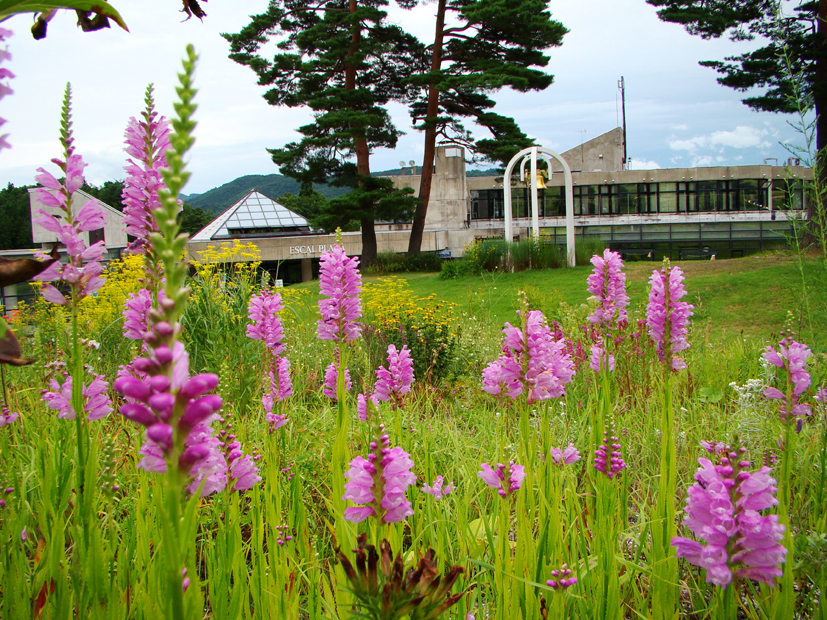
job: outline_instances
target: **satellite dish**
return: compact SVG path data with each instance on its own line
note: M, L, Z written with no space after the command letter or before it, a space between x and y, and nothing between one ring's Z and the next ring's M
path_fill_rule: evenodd
M405 163L404 161L400 161L400 163L399 161L400 167L404 168L406 164Z
M410 166L413 167L417 164L416 163L414 160L410 160L409 163Z

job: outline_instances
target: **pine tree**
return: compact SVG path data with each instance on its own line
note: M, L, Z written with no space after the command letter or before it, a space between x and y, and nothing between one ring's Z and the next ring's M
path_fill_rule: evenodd
M802 106L812 106L816 115L816 142L819 158L822 187L827 187L827 166L823 156L827 145L827 21L827 0L799 0L792 10L787 2L786 13L781 12L782 5L776 0L646 0L650 4L659 8L658 15L662 20L682 24L689 33L707 39L727 36L734 41L750 40L757 37L766 40L767 44L751 52L727 58L723 61L701 61L701 65L715 69L721 75L717 82L742 92L755 88L765 89L762 94L746 97L742 102L756 110L785 113L798 113Z
M330 221L359 220L362 232L362 262L367 265L376 257L377 245L374 224L375 218L406 217L415 202L409 190L395 190L390 181L372 178L370 174L370 152L377 147L394 148L399 135L384 106L392 99L403 99L407 94L403 79L412 61L410 51L417 43L415 38L384 22L387 0L336 0L313 3L303 0L271 0L267 12L253 17L252 22L239 33L222 35L231 43L231 59L253 68L259 78L259 84L272 87L264 95L269 104L311 108L315 121L298 129L302 139L276 149L268 149L282 173L305 183L329 183L353 188L350 193L331 202ZM279 37L278 51L271 61L257 54L271 36Z
M567 28L552 19L544 0L438 0L434 43L423 50L425 71L413 76L409 83L422 89L421 96L411 105L411 115L418 128L424 130L424 156L419 195L421 201L414 216L408 253L420 252L430 195L437 138L460 143L479 156L490 161L505 163L518 151L533 144L513 119L491 112L495 103L487 94L507 86L521 92L546 89L554 78L535 67L546 67L550 59L543 50L560 45ZM475 141L459 120L468 119L488 130L492 138Z

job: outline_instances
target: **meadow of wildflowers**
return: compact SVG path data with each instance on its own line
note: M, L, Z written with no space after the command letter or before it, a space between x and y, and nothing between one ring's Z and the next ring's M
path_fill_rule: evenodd
M472 619L611 618L825 618L827 578L827 396L824 354L791 334L716 342L695 333L690 279L668 262L652 271L647 304L630 304L621 256L608 250L592 258L593 272L581 284L594 297L585 309L562 305L548 317L522 292L513 319L501 325L459 315L456 306L412 295L402 278L362 281L358 260L336 245L322 256L318 300L305 289L274 289L255 262L234 266L232 256L255 251L241 244L215 249L204 264L187 265L175 215L194 128L193 51L187 51L175 119L159 117L149 88L143 114L127 126L125 156L133 254L103 270L100 246L85 247L83 233L100 218L94 202L75 214L70 200L82 181L84 165L73 144L69 90L61 123L63 180L41 170L42 199L60 215L41 213L38 222L62 236L70 261L41 273L43 297L12 320L27 366L4 368L4 406L0 421L0 618L437 618Z

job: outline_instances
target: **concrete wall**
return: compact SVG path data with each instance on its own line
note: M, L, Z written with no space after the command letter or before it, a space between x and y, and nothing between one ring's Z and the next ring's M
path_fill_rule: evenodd
M425 230L442 230L456 227L467 221L467 215L469 211L470 196L467 186L465 163L465 150L458 146L441 146L436 149L435 166L435 171L425 226Z
M127 246L127 236L124 230L124 217L122 213L104 203L100 203L103 208L105 217L104 234L104 239L108 249L117 248L123 248ZM49 244L57 241L56 234L41 227L34 222L36 209L42 209L48 213L55 215L62 215L62 211L57 208L44 206L36 199L34 191L30 188L29 192L30 200L30 215L32 223L32 235L34 243ZM72 209L76 214L83 206L94 198L82 191L77 191L73 196ZM83 232L80 236L86 245L89 246L89 232Z
M618 127L585 142L581 145L566 151L561 154L568 164L572 171L590 172L595 171L623 171L623 139L622 128ZM562 167L555 160L552 167L552 171L562 173Z
M244 243L252 243L259 249L260 257L255 260L268 261L298 260L320 257L323 252L330 249L335 244L335 235L313 235L289 237L244 238ZM426 252L449 250L453 258L462 256L464 246L474 241L477 236L490 236L494 233L486 231L475 231L465 227L436 231L424 231L422 250ZM377 230L377 244L379 252L393 251L399 253L407 251L409 231L385 231ZM361 233L342 233L342 244L348 255L360 255L362 251ZM221 242L211 241L209 242L188 242L187 250L191 258L200 261L205 261L203 252L210 246L216 247L224 243L231 245L229 241ZM250 262L252 258L241 258L238 260Z
M446 145L437 147L434 166L435 168L425 225L425 231L439 231L466 226L470 205L470 197L465 166L465 151L463 147ZM420 175L392 176L396 188L411 187L419 196Z
M702 168L684 168L645 170L622 170L607 172L573 172L573 181L575 185L629 184L649 182L678 182L747 179L786 179L791 178L812 179L812 169L803 166L791 167L764 165L743 166ZM501 189L503 183L497 182L496 177L468 177L467 182L468 190ZM550 186L564 186L563 174L554 174L546 184Z

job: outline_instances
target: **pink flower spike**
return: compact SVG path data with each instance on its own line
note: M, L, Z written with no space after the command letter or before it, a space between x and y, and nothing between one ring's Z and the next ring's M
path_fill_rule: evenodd
M609 372L613 372L615 368L615 356L611 354L608 354L602 346L596 344L591 347L590 368L594 371L599 373L606 369Z
M166 188L160 171L168 167L165 154L171 147L169 140L170 128L169 121L155 112L152 85L147 90L147 106L142 115L142 122L130 117L125 133L125 151L129 156L122 198L124 205L124 222L126 232L136 237L139 243L134 247L142 251L151 233L158 230L152 213L161 207L158 192Z
M338 400L337 390L338 384L338 360L328 365L325 371L324 384L323 392L325 396L334 400ZM349 370L345 369L344 371L345 391L349 392L352 386Z
M799 398L811 385L812 381L810 373L806 369L807 360L812 354L809 347L798 342L790 337L786 337L779 343L778 352L769 345L763 355L764 359L771 364L785 371L787 385L793 386L789 398L785 392L774 387L768 387L764 393L766 398L782 401L779 412L782 421L801 425L804 417L810 415L810 409L808 404L799 403Z
M265 421L269 424L268 432L272 433L276 430L284 426L289 420L285 416L277 414L268 413L265 417Z
M348 257L341 246L336 245L329 251L325 251L320 258L319 277L320 294L328 298L319 301L318 306L321 317L318 322L317 334L320 339L344 342L356 340L361 334L361 326L357 321L362 316L361 302L359 297L361 290L361 275L358 269L358 258Z
M538 311L528 311L525 318L525 332L507 323L503 329L504 339L503 351L498 360L491 362L483 372L483 390L494 395L504 394L514 400L527 391L527 402L530 404L539 400L557 398L565 394L565 385L569 383L575 374L574 365L566 349L565 341L555 339L542 313Z
M10 424L17 420L19 416L19 413L11 412L5 405L2 409L2 413L0 413L0 428L1 428Z
M569 465L581 460L580 454L572 442L563 450L551 447L550 454L553 462L558 465Z
M782 574L779 565L784 562L787 551L781 544L784 534L784 526L779 524L777 515L761 516L759 511L776 505L774 479L769 476L770 468L764 466L756 473L747 472L750 462L729 459L732 454L725 450L720 453L718 467L704 457L698 460L701 466L695 476L697 482L689 488L685 524L697 537L705 541L705 545L684 537L674 537L670 543L676 547L676 555L695 565L707 570L706 581L724 587L730 583L734 576L753 579L774 586L774 579Z
M393 400L396 405L402 405L404 395L409 392L414 379L413 364L414 363L406 344L398 352L394 344L390 344L387 350L387 357L388 367L381 366L376 372L376 379L374 395L377 400L386 402Z
M629 298L626 292L626 277L622 270L624 265L619 253L607 249L604 250L603 257L596 255L592 257L591 262L594 266L594 271L587 279L588 291L597 298L599 305L588 318L590 322L602 325L607 329L628 318L626 308L629 303Z
M421 490L425 493L433 496L436 500L440 500L445 496L449 494L453 491L453 485L449 484L443 488L444 480L442 476L437 476L432 486L425 485L424 483Z
M683 284L684 277L681 268L671 267L666 260L666 266L660 270L655 270L650 278L650 290L646 321L650 335L656 344L659 358L673 370L686 369L686 363L676 354L691 347L687 340L689 320L693 313L694 306L686 302L680 301L686 294Z
M481 470L477 475L489 486L495 489L501 497L506 498L521 487L522 483L526 476L524 466L515 464L511 461L506 465L498 463L497 468L493 469L486 463L481 464Z
M345 510L345 519L358 522L370 516L377 516L383 523L396 523L413 514L413 510L405 495L407 487L415 483L417 477L409 470L414 466L409 454L399 447L391 449L387 448L389 441L387 434L383 434L370 444L374 451L367 460L359 455L351 461L350 466L345 475L348 479L342 499L368 505Z

